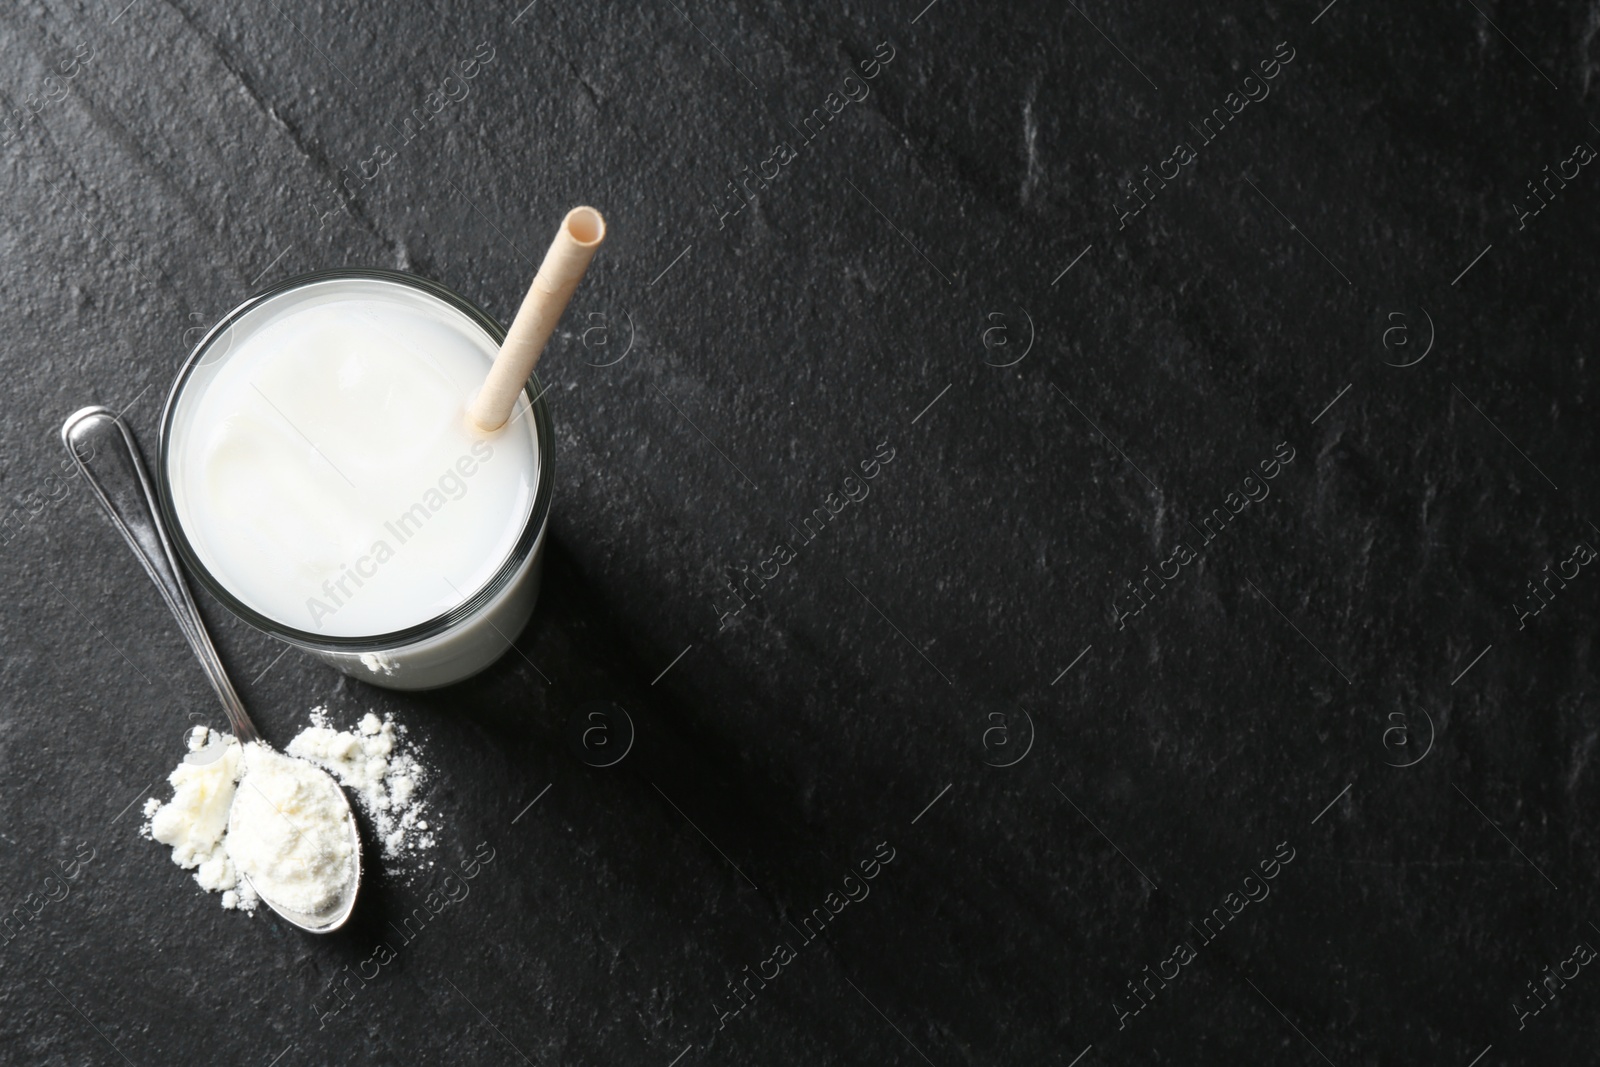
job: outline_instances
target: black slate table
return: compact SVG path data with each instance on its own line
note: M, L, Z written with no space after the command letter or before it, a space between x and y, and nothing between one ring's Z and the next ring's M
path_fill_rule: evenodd
M29 0L0 14L5 347L0 755L0 1061L9 1064L1060 1064L1574 1064L1594 1062L1596 1022L1597 589L1593 498L1600 42L1594 5L1464 0L1243 3L642 3ZM327 939L224 911L136 829L192 722L223 725L213 697L143 574L61 461L60 420L88 402L122 409L150 451L173 372L208 324L273 280L339 264L399 268L442 281L508 319L558 218L584 201L605 211L612 233L541 365L555 424L557 491L543 601L512 653L468 683L413 696L369 688L201 604L262 731L283 741L318 703L342 717L393 712L427 752L438 867L414 880L375 869L352 925Z

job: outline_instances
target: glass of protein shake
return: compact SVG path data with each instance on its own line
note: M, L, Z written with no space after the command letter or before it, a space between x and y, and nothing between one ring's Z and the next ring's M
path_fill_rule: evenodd
M432 688L460 680L486 667L507 650L534 610L552 492L550 420L536 377L529 376L504 425L489 433L473 429L464 414L494 361L506 332L489 315L446 287L406 273L341 268L284 281L229 313L198 345L178 375L164 411L157 476L166 523L187 566L213 595L246 622L375 685L406 689Z

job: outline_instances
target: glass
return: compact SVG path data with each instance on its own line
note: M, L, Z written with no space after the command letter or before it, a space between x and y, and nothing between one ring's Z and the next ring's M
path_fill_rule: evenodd
M362 290L426 306L475 342L497 350L505 330L476 305L442 285L407 273L375 269L335 269L290 278L248 300L224 317L199 343L178 374L163 413L156 479L163 515L185 567L229 610L253 627L307 651L340 670L376 685L398 689L424 689L447 685L479 672L504 654L530 618L538 595L543 549L552 495L550 464L553 442L548 410L535 376L524 389L531 428L525 431L532 436L535 485L530 513L510 551L489 578L451 608L423 622L390 632L356 636L335 636L299 629L248 604L203 562L180 515L173 488L174 448L182 445L183 432L175 431L236 348L255 331L283 319L282 310L320 296L341 297Z

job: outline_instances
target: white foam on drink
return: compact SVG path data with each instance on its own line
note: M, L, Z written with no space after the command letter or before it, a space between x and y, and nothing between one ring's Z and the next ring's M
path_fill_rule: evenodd
M186 385L172 423L168 470L175 510L190 544L208 570L244 604L289 627L329 636L372 636L395 632L440 616L485 586L510 555L533 509L539 469L535 428L524 396L507 427L486 438L470 429L463 413L495 355L495 345L464 314L433 296L393 283L343 278L309 285L255 307L233 325L234 339L221 356L206 359Z

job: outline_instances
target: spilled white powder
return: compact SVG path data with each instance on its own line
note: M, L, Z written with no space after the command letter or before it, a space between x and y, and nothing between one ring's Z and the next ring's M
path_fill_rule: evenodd
M435 839L424 816L425 807L417 792L427 773L412 752L401 745L406 729L393 721L392 714L381 720L369 711L353 731L341 731L332 726L324 706L311 710L312 726L301 732L286 748L288 753L327 768L350 790L373 823L386 856L394 858L432 848Z
M280 754L257 742L244 747L245 771L236 788L224 843L227 855L262 895L284 908L316 917L336 910L347 895L355 879L355 851L349 807L333 778L305 761Z
M152 796L143 808L147 820L141 829L145 835L172 848L172 860L182 868L194 870L196 882L205 890L223 893L223 907L253 911L258 901L254 892L239 880L235 866L223 845L229 817L243 763L242 749L235 738L197 726L188 734L187 747L201 762L181 761L168 778L175 794L165 805Z
M326 802L340 799L326 790L333 784L308 764L317 764L337 777L371 821L388 859L414 859L435 844L418 788L429 775L405 739L406 727L368 712L353 731L334 728L324 707L311 711L311 723L287 746L288 757L257 746L242 746L232 736L198 726L186 736L189 754L168 777L174 794L165 804L153 797L144 804L142 834L172 848L172 861L195 872L195 880L204 890L221 893L223 907L254 912L259 898L239 873L242 869L280 903L311 914L343 884L341 863L348 861L348 829L323 836L314 827L337 822Z

